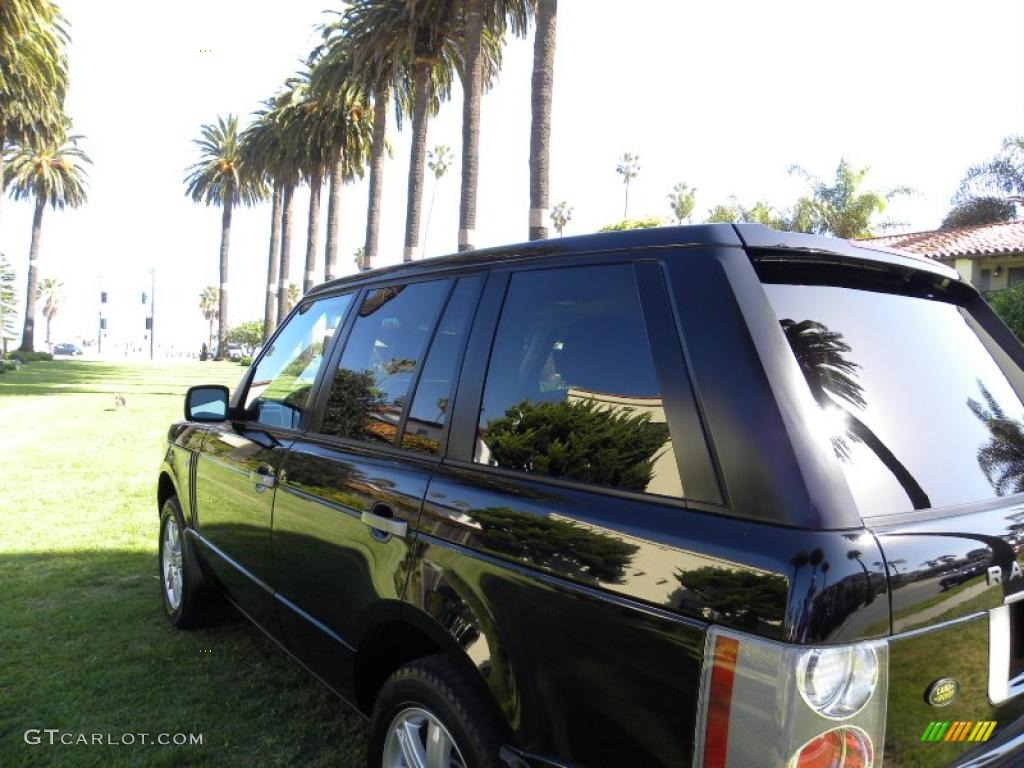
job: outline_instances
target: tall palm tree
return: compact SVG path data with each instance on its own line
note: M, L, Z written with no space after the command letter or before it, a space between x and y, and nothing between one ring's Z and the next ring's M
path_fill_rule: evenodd
M550 191L549 169L552 97L554 74L554 59L556 40L557 0L536 0L536 22L531 93L530 183L529 240L544 239L548 237L546 222Z
M561 201L552 208L551 215L551 219L560 238L565 227L572 220L573 208L565 201Z
M58 8L49 0L6 0L0 4L0 179L3 175L4 150L9 142L22 144L41 139L54 140L63 129L64 115L62 106L68 83L68 69L65 51L68 39L65 29L66 23Z
M53 318L57 315L63 295L63 283L53 278L45 278L39 284L37 290L37 298L43 301L42 313L46 321L46 335L45 342L49 350L51 346L51 327Z
M199 299L199 308L204 318L209 324L208 337L208 341L212 346L214 337L214 322L220 317L220 291L214 286L208 286L201 291Z
M427 166L434 175L434 183L424 231L424 251L428 253L430 224L438 185L441 179L450 168L453 161L453 157L450 147L446 145L440 144L428 152Z
M206 124L201 127L201 138L193 141L200 153L200 160L186 170L186 193L193 201L222 206L222 229L219 259L220 277L217 357L222 360L225 353L228 324L229 249L233 208L239 205L252 205L266 197L266 188L262 176L257 173L250 173L243 161L238 117L230 113L227 117L218 117L217 124Z
M969 168L953 201L954 207L947 219L958 213L964 224L975 223L989 223L1012 220L1016 213L1015 206L1024 206L1024 134L1008 136L1003 142L999 153L991 160Z
M616 172L622 176L625 187L625 198L623 219L628 219L628 211L629 189L632 179L637 176L641 168L639 161L639 156L629 152L623 154L620 162L616 167Z
M11 156L4 177L4 185L9 188L13 199L35 199L35 209L33 218L26 294L25 317L21 346L22 351L32 351L34 344L34 325L38 287L38 266L43 215L47 202L53 209L74 208L86 202L84 165L91 161L78 146L79 136L60 137L59 141L38 139L18 147Z
M462 138L462 185L461 190L458 246L460 251L473 249L476 214L479 167L479 141L481 98L488 78L485 70L495 58L493 48L497 48L500 61L500 42L508 28L517 36L525 35L532 12L532 2L528 0L464 0L463 68L462 83L464 92ZM488 46L493 50L488 57Z

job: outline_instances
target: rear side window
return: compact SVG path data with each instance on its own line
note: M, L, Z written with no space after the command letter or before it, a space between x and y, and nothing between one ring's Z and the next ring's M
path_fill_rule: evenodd
M683 496L681 483L632 267L622 264L518 272L511 277L487 372L474 458L479 463L599 485L676 497Z
M372 289L366 293L357 311L357 316L332 381L320 431L324 434L388 444L394 443L415 375L436 322L439 311L450 284L447 279Z
M829 440L863 516L876 516L984 500L1024 490L1024 405L978 333L984 333L966 308L951 302L930 298L831 285L768 284L764 287L818 409L818 428Z

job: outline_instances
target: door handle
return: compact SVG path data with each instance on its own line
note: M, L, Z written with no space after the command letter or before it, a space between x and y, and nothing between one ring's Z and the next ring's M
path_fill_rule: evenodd
M277 478L274 473L273 468L266 465L260 465L258 468L250 472L249 478L255 485L258 492L267 488L274 488L277 483Z
M361 521L373 530L403 538L407 536L408 524L406 521L383 515L370 511L364 511L361 515ZM385 509L382 506L378 506L373 509Z

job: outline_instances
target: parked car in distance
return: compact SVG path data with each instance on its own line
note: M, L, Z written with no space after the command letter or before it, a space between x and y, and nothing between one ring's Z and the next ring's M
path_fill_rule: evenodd
M927 259L758 226L721 224L618 232L489 249L367 272L322 285L306 295L280 326L233 393L220 386L193 387L185 399L185 419L172 426L157 488L162 598L171 624L189 628L209 619L208 602L220 593L370 721L367 765L377 768L775 766L787 768L1013 764L1024 752L1024 580L1018 554L1024 514L1024 350L975 290L952 270Z
M82 349L73 343L62 343L54 345L53 349L53 355L81 356L83 353Z

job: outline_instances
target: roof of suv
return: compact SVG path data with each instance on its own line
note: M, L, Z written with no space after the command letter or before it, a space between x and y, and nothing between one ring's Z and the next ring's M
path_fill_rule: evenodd
M959 279L955 270L926 258L873 245L869 246L856 241L792 232L781 232L759 224L739 224L717 223L685 226L659 227L600 233L535 241L480 249L360 272L319 285L309 295L314 295L347 285L388 277L412 276L432 271L486 262L491 263L524 258L628 250L643 250L687 246L728 246L792 252L801 255L825 254L845 258L881 262L929 272L953 279Z

